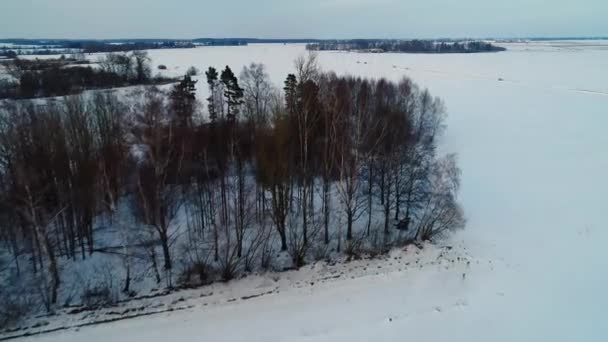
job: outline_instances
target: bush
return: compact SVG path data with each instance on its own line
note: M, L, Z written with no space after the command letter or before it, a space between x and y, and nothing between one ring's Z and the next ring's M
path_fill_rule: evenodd
M44 286L45 282L41 272L35 275L31 275L17 272L13 265L8 265L8 255L4 254L0 249L0 269L2 272L0 279L0 330L3 329L13 327L19 323L25 318L33 313L39 313L43 307L47 307L44 299L39 296L39 288Z
M197 76L199 74L199 70L196 67L192 66L187 70L186 75L189 76Z
M27 300L27 296L14 297L7 294L4 295L0 294L0 328L7 328L19 322L22 318L28 314L33 304Z
M350 241L346 241L346 245L344 251L347 257L347 260L356 260L361 258L366 252L365 244L366 240L365 234L356 234Z
M16 97L17 95L18 89L18 85L17 83L7 79L4 79L0 78L0 98L5 98Z
M321 243L317 243L319 244L315 244L311 249L311 252L314 260L316 261L329 260L331 252L330 248L331 248L329 244Z
M112 304L116 302L116 301L109 286L99 285L91 288L87 288L84 292L81 299L83 305L87 307L98 307L107 306Z
M119 293L119 284L113 280L114 278L116 270L114 265L108 261L98 266L94 266L93 269L95 275L93 283L85 283L81 298L82 305L91 308L95 308L113 305L118 301ZM92 278L90 275L87 280Z
M204 284L208 282L211 276L210 268L204 262L200 261L196 261L191 264L185 267L183 271L178 280L178 282L183 284L187 284L191 282L193 276L198 277L200 284Z

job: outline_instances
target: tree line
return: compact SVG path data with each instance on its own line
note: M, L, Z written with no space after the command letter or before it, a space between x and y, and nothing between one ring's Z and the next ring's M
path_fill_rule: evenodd
M109 53L100 58L98 62L99 67L90 66L91 62L78 55L74 57L63 57L56 59L31 60L18 58L2 63L14 81L4 80L0 82L0 99L49 97L76 94L85 90L107 88L113 88L134 85L163 84L171 82L176 80L159 76L153 76L149 58L147 52L138 50L127 53Z
M0 49L0 56L4 55L11 59L20 54L35 55L43 55L80 52L81 53L97 53L126 52L140 50L162 49L193 48L195 47L193 40L140 39L94 40L61 40L11 39L0 39L0 43L6 43L11 44L10 48L4 47Z
M422 40L380 40L355 39L351 40L342 40L324 41L307 45L308 50L328 51L326 50L347 51L376 52L426 53L469 53L492 52L504 51L507 49L482 41L452 41L448 42L444 41Z
M58 304L62 279L61 264L73 263L97 253L113 253L122 256L122 291L130 293L136 259L143 259L158 282L170 287L192 281L228 280L246 272L277 267L277 255L289 255L290 267L300 267L309 261L339 255L351 257L387 252L389 248L430 239L464 225L463 213L456 200L460 173L453 155L438 157L437 144L444 128L445 107L440 100L405 77L396 83L384 79L374 80L319 71L314 54L297 59L294 73L287 75L281 90L272 86L263 64L246 65L238 78L229 66L221 70L210 67L203 76L209 96L205 99L196 99L196 87L202 86L188 74L167 92L151 86L133 102L109 93L67 97L62 102L5 102L0 113L0 247L13 256L10 267L22 275L35 274L44 286L40 294L48 310ZM111 247L98 241L98 226L113 226L121 242Z
M65 42L64 47L68 49L79 49L84 53L95 53L122 52L146 50L157 49L195 48L195 45L190 41L184 40L186 41L162 41L158 42L152 41L129 41L116 43L112 43L103 41L87 41Z

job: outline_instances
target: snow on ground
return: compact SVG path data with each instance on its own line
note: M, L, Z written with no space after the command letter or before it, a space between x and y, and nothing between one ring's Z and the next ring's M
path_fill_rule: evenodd
M299 270L276 273L268 272L260 274L250 275L246 278L226 283L217 283L194 289L174 291L156 290L149 294L118 302L115 306L94 310L78 307L62 309L55 313L52 317L42 316L30 320L26 334L35 334L39 332L62 330L66 328L78 328L116 320L132 320L132 318L185 310L191 312L198 310L229 305L237 305L250 301L258 300L265 296L283 294L287 296L312 295L321 289L330 288L331 284L345 279L356 280L364 280L371 277L377 279L388 277L397 272L416 274L422 269L441 271L449 270L461 276L454 278L456 282L464 283L466 276L472 269L493 267L491 261L482 261L476 260L474 266L466 251L466 246L426 245L423 250L413 245L401 250L394 250L388 255L376 258L355 260L345 264L320 262L305 266ZM24 335L24 330L16 330L1 336L0 340L7 337ZM465 305L463 302L456 305Z
M438 257L438 248L427 248L420 252L426 263L421 267L395 266L395 258L369 264L387 268L377 274L357 270L350 279L349 265L337 267L346 275L328 281L299 287L296 282L319 278L322 271L291 273L277 291L243 301L245 282L259 283L260 294L273 289L272 275L251 277L225 285L217 300L189 297L181 310L28 338L33 341L184 341L399 341L608 341L607 309L608 257L604 249L608 242L606 194L608 190L608 163L606 126L608 122L608 49L574 45L570 48L530 44L525 48L515 48L503 53L450 55L370 54L322 52L319 59L324 69L364 76L398 78L406 74L444 100L449 112L445 152L457 152L463 173L461 197L468 219L467 228L444 243L453 247L446 256ZM165 64L177 76L193 64L204 71L210 64L220 68L228 64L236 71L249 62L265 62L273 81L279 85L291 68L291 61L304 50L303 45L254 45L246 47L223 47L150 51L154 64ZM391 255L416 263L411 250ZM289 276L303 277L290 281ZM193 293L206 293L204 288Z

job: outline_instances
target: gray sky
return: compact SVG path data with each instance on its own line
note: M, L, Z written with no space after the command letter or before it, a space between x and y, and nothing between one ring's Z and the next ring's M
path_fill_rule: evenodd
M0 38L180 38L213 37L312 38L408 38L463 37L583 36L608 35L608 0L343 0L109 0L0 0Z

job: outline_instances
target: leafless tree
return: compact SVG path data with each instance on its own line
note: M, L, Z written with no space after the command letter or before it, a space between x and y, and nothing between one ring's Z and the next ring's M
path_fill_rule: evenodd
M100 200L103 208L107 211L110 224L118 227L123 247L122 260L126 271L123 292L129 293L131 281L131 246L133 239L129 230L130 225L126 223L118 217L118 201L123 194L123 190L126 185L126 164L128 152L127 148L125 124L126 120L124 114L127 110L126 106L113 94L105 93L98 93L93 96L91 107L91 114L93 122L95 141L98 152L98 158L96 162L98 178L98 187L102 194Z
M258 126L263 127L268 124L271 101L271 97L273 90L264 64L251 63L249 66L245 66L241 72L240 77L240 83L244 91L244 108L245 120L253 125L253 130Z
M466 223L462 209L457 202L457 194L460 184L459 178L461 172L456 164L456 157L452 154L441 159L436 162L430 177L431 190L422 206L417 219L416 236L417 240L429 240L445 232L452 230L461 229Z
M282 251L287 251L287 220L292 208L292 197L293 185L292 172L293 166L291 153L289 124L288 117L285 112L283 107L280 103L276 103L273 110L273 128L259 131L257 135L256 153L257 175L258 181L270 194L270 201L271 217L274 224L280 237Z
M102 70L119 75L126 80L131 79L133 75L134 63L132 56L126 53L109 53L99 59L98 62ZM144 62L144 56L139 56L141 57L140 62Z
M294 62L296 73L297 78L302 85L308 81L318 82L321 71L318 62L318 53L315 51L307 51L307 54L298 56Z
M138 50L131 52L130 58L132 59L133 69L134 76L136 81L140 84L146 83L151 77L151 73L152 73L150 65L151 60L148 54L145 50Z
M51 120L57 120L56 111L48 115L38 112L31 105L24 110L18 105L9 109L3 117L1 138L2 142L2 160L6 168L1 171L8 175L11 188L8 199L15 213L23 220L24 226L29 229L34 240L40 251L40 265L43 265L42 258L47 260L47 270L45 270L44 280L48 282L48 298L50 304L55 304L57 300L59 287L61 283L57 258L55 248L51 235L51 226L64 209L48 202L52 195L52 189L40 175L40 166L30 160L31 154L37 152L48 153L50 134L47 124Z
M91 113L87 102L80 96L65 98L63 106L66 123L67 143L70 148L72 177L71 193L74 195L73 208L76 215L76 225L82 230L87 241L89 254L92 254L94 242L93 233L93 218L96 214L97 204L98 155L94 137L94 130Z
M139 151L135 155L137 166L136 184L139 208L143 222L155 229L161 244L164 260L164 270L171 270L172 264L170 250L170 243L169 228L182 203L179 192L172 188L181 166L183 152L175 142L174 122L169 120L170 114L163 97L159 91L152 88L147 92L145 102L135 111L136 123L134 133Z

